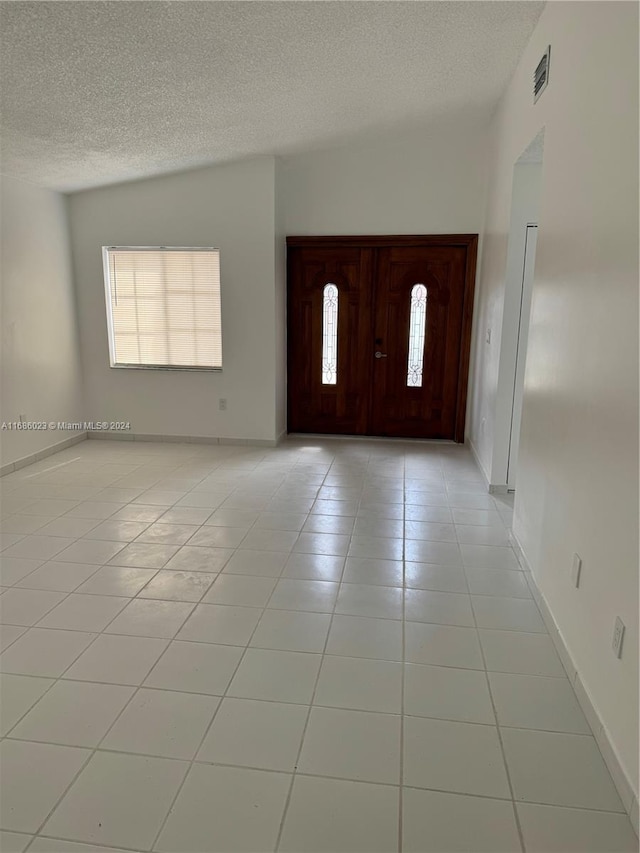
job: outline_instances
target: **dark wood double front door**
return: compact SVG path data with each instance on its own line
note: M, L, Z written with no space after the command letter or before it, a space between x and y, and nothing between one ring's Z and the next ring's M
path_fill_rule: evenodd
M288 237L288 432L304 432L448 439L463 442L477 238L474 234L435 237L309 238Z

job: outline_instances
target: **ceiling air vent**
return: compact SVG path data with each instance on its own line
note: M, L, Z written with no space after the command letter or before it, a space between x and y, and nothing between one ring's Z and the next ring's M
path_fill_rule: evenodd
M550 54L550 45L546 51L535 70L534 77L534 102L535 104L548 84L549 78Z

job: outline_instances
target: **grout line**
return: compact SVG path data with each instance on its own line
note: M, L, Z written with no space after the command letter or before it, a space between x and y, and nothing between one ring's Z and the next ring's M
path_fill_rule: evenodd
M478 634L478 640L481 654L484 665L484 673L490 700L494 716L496 733L498 738L506 778L511 797L512 808L520 845L523 852L526 851L524 836L517 809L514 790L503 741L499 723L497 709L492 691L483 647Z
M405 715L405 687L406 665L406 547L406 537L402 537L402 560L403 582L402 605L402 636L401 691L400 695L401 711L400 721L399 768L399 791L398 814L398 853L403 853L404 807L403 791L404 781L404 737ZM404 477L404 484L403 497L406 497L406 464L405 462ZM403 532L404 530L406 509L403 503Z
M320 677L322 671L336 608L341 584L346 564L346 557L345 559L340 577L341 579L334 600L333 607L330 617L329 626L325 638L318 668L300 741L286 799L277 834L274 850L278 851L280 847L286 819L289 809L294 786L310 720L312 710ZM326 481L327 472L323 481Z

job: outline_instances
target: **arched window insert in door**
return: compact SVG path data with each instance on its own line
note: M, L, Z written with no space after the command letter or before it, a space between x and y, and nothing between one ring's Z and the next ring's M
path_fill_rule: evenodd
M338 289L335 284L329 283L323 289L322 366L322 385L335 385L337 381L337 341L338 319Z
M427 309L427 287L420 283L413 286L411 294L409 338L407 376L407 387L422 387L423 381L423 367Z

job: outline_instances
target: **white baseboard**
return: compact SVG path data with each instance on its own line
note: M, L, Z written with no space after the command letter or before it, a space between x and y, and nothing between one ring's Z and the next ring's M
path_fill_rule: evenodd
M524 571L525 577L565 670L574 690L575 694L594 736L606 765L610 773L624 807L631 820L635 833L639 835L638 816L638 798L614 748L610 735L602 721L583 682L562 635L545 598L538 587L525 554L517 538L512 534L515 549Z
M490 479L479 456L478 452L471 438L467 436L465 442L469 448L480 473L481 473L487 489L490 493L491 489Z
M487 490L490 494L507 494L510 490L507 484L499 484L491 483L490 478L481 461L477 450L473 442L470 437L467 437L465 442L471 451L477 466L485 482Z
M93 431L88 433L88 438L92 440L107 440L168 443L188 443L201 444L273 447L277 446L279 439L268 440L264 439L222 437L168 434L147 434L113 431Z
M44 449L7 464L0 468L0 477L1 477L48 457L68 447L83 441L89 438L87 432L81 432L54 444Z
M490 484L488 490L490 494L508 494L510 491L509 487L505 484Z

